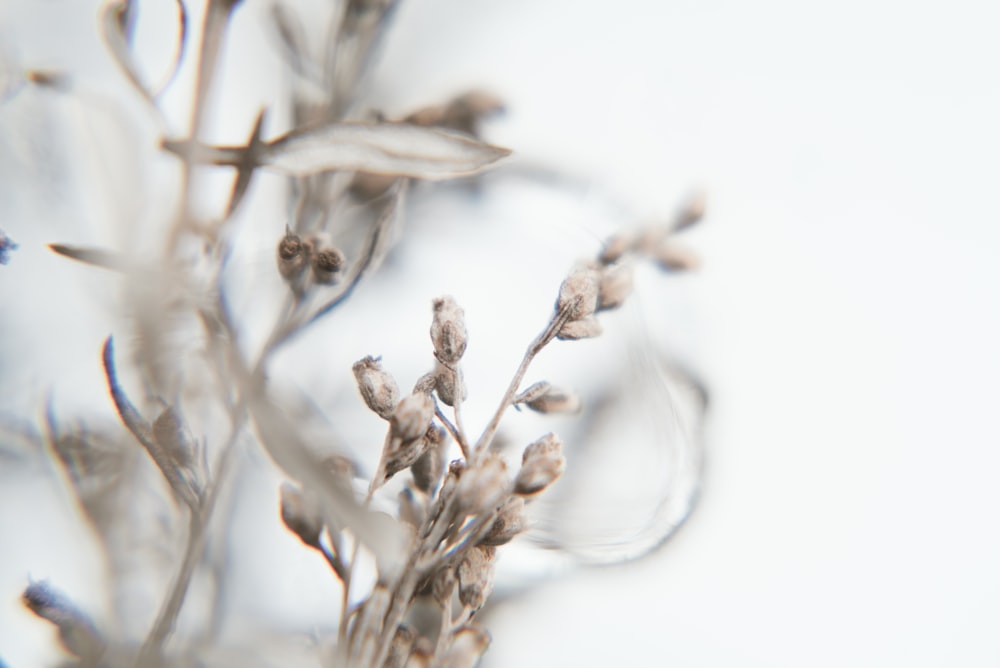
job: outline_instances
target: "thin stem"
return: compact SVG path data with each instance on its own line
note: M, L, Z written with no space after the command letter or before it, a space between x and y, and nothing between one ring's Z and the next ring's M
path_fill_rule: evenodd
M570 307L556 311L546 328L535 338L529 346L502 399L496 411L474 447L474 456L479 457L488 447L495 435L506 409L511 405L523 380L528 368L536 355L549 343L553 340L561 328L569 319Z
M464 436L455 425L450 422L435 400L435 414L438 419L459 445L462 451L463 456L467 461L470 456L470 452L468 444Z

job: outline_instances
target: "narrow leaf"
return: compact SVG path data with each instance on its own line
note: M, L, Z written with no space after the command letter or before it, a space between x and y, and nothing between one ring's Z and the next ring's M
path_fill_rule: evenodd
M332 170L359 171L434 180L477 174L508 154L509 150L484 143L460 134L434 128L424 128L406 124L384 123L378 124L340 123L290 133L270 143L263 157L264 164L281 171L300 176Z
M129 271L133 267L122 254L100 249L79 247L61 244L49 244L49 248L56 253L87 264L110 270L124 272Z

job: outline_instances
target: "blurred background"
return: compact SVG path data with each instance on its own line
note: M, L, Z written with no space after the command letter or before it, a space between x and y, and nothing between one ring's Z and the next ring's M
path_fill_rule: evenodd
M486 619L495 639L484 663L489 666L665 665L682 666L997 666L1000 617L1000 430L994 411L1000 397L1000 199L1000 44L995 37L1000 8L989 2L733 2L403 0L370 85L373 105L401 113L474 87L496 92L509 110L485 128L486 139L514 149L516 165L548 167L567 179L548 186L485 180L478 200L414 200L413 249L395 268L424 257L430 266L408 303L422 344L429 297L451 290L467 309L472 335L518 352L541 323L562 271L619 225L665 218L695 189L707 193L707 219L685 239L704 260L699 272L679 279L648 278L640 288L637 320L657 346L683 360L709 388L701 498L688 524L659 551L635 563L597 568L574 568L499 603ZM0 103L0 227L20 245L0 272L3 407L32 420L48 386L86 406L99 369L96 352L110 325L94 312L94 295L111 283L60 268L42 243L102 238L98 196L74 178L83 162L65 104L19 89ZM52 632L16 602L28 576L49 578L86 601L94 555L53 479L16 476L0 461L0 655L14 668L47 661ZM5 1L0 19L4 58L27 67L85 72L110 88L120 84L98 42L91 3ZM244 64L222 102L228 130L239 141L280 79L263 23L268 3L248 0L237 15L227 65ZM329 365L355 359L363 342L390 357L405 337L348 332ZM509 329L491 307L507 299L529 314ZM522 267L544 266L545 281L497 261L497 248L516 254ZM552 364L552 373L598 362L586 349ZM279 592L308 590L304 570L272 585ZM271 240L249 251L261 266L271 263ZM89 206L84 232L64 215ZM433 256L466 258L461 266L445 272ZM353 315L370 323L378 306ZM272 497L258 511L273 514Z

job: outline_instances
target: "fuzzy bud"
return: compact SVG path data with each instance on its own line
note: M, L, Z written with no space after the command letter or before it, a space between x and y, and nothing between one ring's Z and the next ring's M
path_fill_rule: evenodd
M616 308L621 305L633 290L633 268L629 265L607 266L600 274L598 310L607 310Z
M311 257L311 266L314 278L317 283L328 285L337 282L344 267L346 260L343 252L336 248L332 247L328 247L318 251Z
M554 413L579 413L582 403L578 396L570 392L553 386L545 380L532 385L514 399L514 404L523 404L535 411L543 414Z
M557 338L561 340L577 340L598 337L604 330L596 317L591 316L585 318L564 323L557 334Z
M685 271L699 268L700 263L699 259L695 253L689 249L681 245L668 241L666 241L657 247L653 253L653 257L659 267L665 271Z
M299 277L309 262L309 247L300 237L289 230L278 244L277 253L277 261L279 272L284 279L291 281Z
M426 433L434 416L434 401L428 394L416 393L403 398L397 405L390 418L391 433L394 439L398 439L404 443L420 438Z
M526 496L537 494L547 487L564 472L566 462L562 454L562 442L556 434L549 433L531 444L524 451L521 468L516 477L514 484L514 492L519 495Z
M311 547L318 548L321 534L323 530L323 522L319 506L312 497L307 497L299 488L288 482L283 482L280 487L280 508L281 518L286 527L296 535L305 544Z
M437 362L434 374L434 388L442 402L449 406L454 406L457 399L459 403L464 402L467 398L467 389L463 381L463 377L460 368L454 369L440 362ZM461 397L458 396L458 391L461 387Z
M488 546L476 546L469 550L457 569L457 574L459 585L459 599L462 605L472 610L479 610L492 591L495 568L495 559L496 549Z
M464 320L464 312L450 295L433 300L433 320L430 330L430 334L436 357L445 364L452 365L456 364L465 352L468 336Z
M411 467L411 471L415 486L424 493L430 493L439 483L444 473L444 449L447 433L441 428L432 425L425 434L429 445Z
M459 507L462 512L473 515L483 512L492 512L504 499L508 492L509 479L506 464L497 452L489 452L474 466L467 467L459 477L456 491Z
M635 239L631 235L619 234L608 239L598 257L599 262L605 265L609 265L619 260L627 252L631 249Z
M485 546L499 546L507 543L526 528L527 521L525 515L523 498L515 496L508 499L500 508L496 519L488 532L479 545Z
M570 321L576 321L592 315L596 311L599 289L599 276L595 270L586 266L577 266L562 283L556 305L557 310L566 312Z
M452 633L449 647L441 664L450 668L473 668L478 665L482 656L488 648L491 642L491 636L486 630L478 626L470 624L457 629Z
M382 369L380 359L369 356L355 363L352 368L362 397L369 408L384 419L390 420L399 401L399 388L392 376Z

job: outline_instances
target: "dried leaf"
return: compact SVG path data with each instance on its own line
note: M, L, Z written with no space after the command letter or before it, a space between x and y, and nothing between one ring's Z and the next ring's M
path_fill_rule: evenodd
M459 134L437 129L390 123L375 124L339 123L308 130L294 131L270 143L263 162L272 168L299 176L334 170L358 171L435 180L476 174L509 154L509 150L480 142Z

